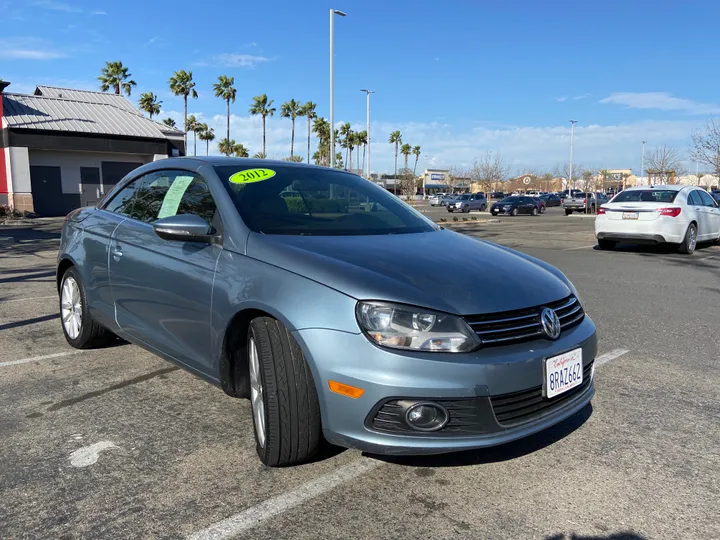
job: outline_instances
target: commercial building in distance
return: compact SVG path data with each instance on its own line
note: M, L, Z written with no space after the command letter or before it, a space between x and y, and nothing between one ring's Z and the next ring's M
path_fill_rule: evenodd
M75 208L94 204L131 170L145 163L170 156L184 156L183 132L146 118L124 96L88 91L38 86L33 95L7 92L8 82L0 81L0 204L7 204L21 211L29 211L45 216L63 215Z

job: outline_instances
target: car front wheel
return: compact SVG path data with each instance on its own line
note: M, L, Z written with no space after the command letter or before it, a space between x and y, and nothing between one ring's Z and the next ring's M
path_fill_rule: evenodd
M76 349L82 349L91 348L103 344L112 334L94 320L89 311L87 299L80 275L75 267L70 267L64 273L61 280L59 295L61 322L63 333L68 343Z
M531 211L532 216L536 216L538 215L538 211L537 207L533 207Z
M320 411L316 387L310 369L298 344L285 327L274 318L260 317L251 321L247 341L251 402L257 453L264 464L272 467L293 465L306 462L317 454L322 444Z
M511 216L517 216L518 214L518 209L515 207L513 207L510 213L511 213Z

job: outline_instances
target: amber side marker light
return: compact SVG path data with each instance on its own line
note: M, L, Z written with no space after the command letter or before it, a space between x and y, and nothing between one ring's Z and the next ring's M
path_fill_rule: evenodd
M338 394L355 399L360 398L364 394L364 390L360 388L355 387L334 381L328 379L328 383L330 390Z

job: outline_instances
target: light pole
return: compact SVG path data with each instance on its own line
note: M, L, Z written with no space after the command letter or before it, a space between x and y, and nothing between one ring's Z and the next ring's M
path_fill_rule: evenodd
M347 15L343 12L338 10L330 9L330 92L329 116L330 118L330 162L331 168L335 168L335 141L334 118L334 14L344 17Z
M646 141L641 141L642 143L642 148L641 167L641 183L644 176L644 159L645 147ZM648 184L649 186L649 182L648 180Z
M367 115L366 126L367 138L366 169L366 177L370 180L370 149L371 145L370 126L370 95L376 92L366 89L361 89L361 91L366 93L366 104L367 110L366 117Z
M571 132L570 155L570 165L569 169L568 190L568 196L572 195L572 183L573 161L573 154L574 132L574 126L577 121L575 120L570 120L571 126Z

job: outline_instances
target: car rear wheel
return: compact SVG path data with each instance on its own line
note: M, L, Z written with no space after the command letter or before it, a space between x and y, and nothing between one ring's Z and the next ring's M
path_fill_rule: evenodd
M538 211L537 207L533 207L531 211L531 215L533 216L537 216L538 215Z
M604 239L599 239L598 241L598 245L601 250L611 250L615 248L616 242L610 240Z
M695 251L697 240L697 226L693 223L691 223L687 230L683 241L680 245L678 249L679 252L685 254L691 254Z
M248 338L248 360L250 376L251 401L257 454L266 466L287 466L306 462L316 455L322 444L320 411L316 387L310 369L298 344L285 327L275 319L261 316L250 323Z
M75 267L69 267L62 276L59 294L61 324L65 338L72 347L79 349L91 348L103 344L112 334L94 320L89 312L87 298L79 273Z
M544 214L546 209L546 206L541 206L539 212L542 214Z
M572 214L572 210L568 209L565 209L565 215L568 216Z
M482 205L480 209L481 212L485 212L487 208L487 206L486 205Z

